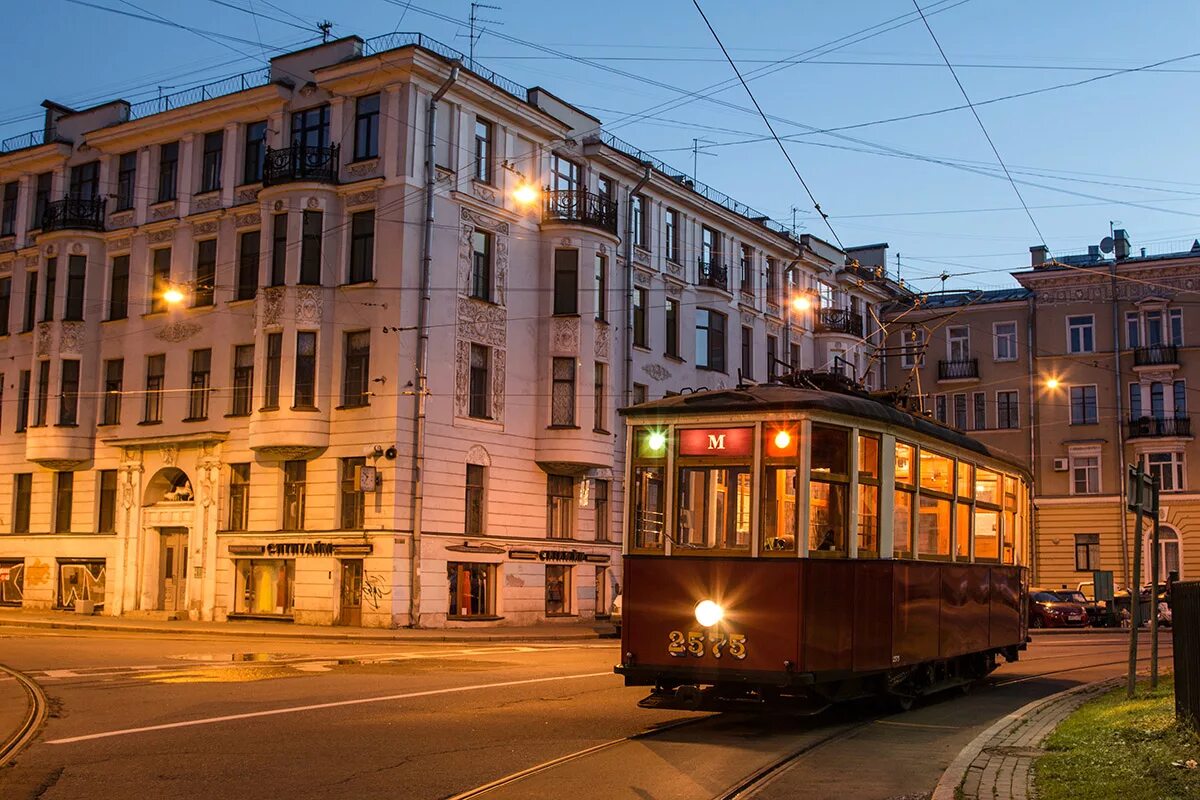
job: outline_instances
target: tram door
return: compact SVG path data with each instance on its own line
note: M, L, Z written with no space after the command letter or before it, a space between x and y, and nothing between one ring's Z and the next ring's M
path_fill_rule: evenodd
M186 609L187 529L175 528L162 529L160 536L160 583L162 595L161 608L166 611L177 611Z
M363 579L363 561L359 559L341 560L341 606L338 624L348 626L361 626L362 622L361 614Z

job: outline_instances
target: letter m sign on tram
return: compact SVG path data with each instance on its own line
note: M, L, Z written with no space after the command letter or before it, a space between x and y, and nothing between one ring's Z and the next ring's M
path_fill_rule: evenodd
M1150 515L1158 515L1158 493L1155 489L1154 481L1151 475L1142 471L1139 467L1129 466L1127 480L1127 507L1130 512L1140 512Z

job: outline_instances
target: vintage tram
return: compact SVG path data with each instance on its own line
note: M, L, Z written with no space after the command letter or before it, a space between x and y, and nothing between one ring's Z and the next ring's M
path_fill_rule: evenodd
M806 708L866 695L885 695L904 708L918 695L969 683L994 670L999 656L1014 661L1026 644L1026 557L1030 550L1030 479L1026 470L966 435L859 391L772 384L684 394L624 409L628 427L622 654L617 670L629 685L654 687L642 705L652 707L720 708L783 703Z

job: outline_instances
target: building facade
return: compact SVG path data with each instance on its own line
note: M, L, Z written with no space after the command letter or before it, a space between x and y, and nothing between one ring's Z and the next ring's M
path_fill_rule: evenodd
M982 440L1029 463L1035 479L1035 582L1051 588L1075 588L1100 569L1113 571L1119 586L1149 583L1152 546L1149 523L1142 543L1141 574L1134 575L1134 550L1139 544L1133 516L1124 510L1126 466L1140 464L1161 482L1159 570L1163 582L1172 572L1181 578L1200 577L1200 465L1190 424L1189 402L1200 378L1200 358L1194 348L1200 333L1191 299L1200 287L1200 243L1189 251L1156 255L1134 254L1125 231L1116 231L1112 258L1093 246L1088 254L1050 260L1044 247L1031 248L1031 269L1014 273L1020 289L932 294L890 306L884 316L892 322L887 345L888 385L920 398L924 410L946 424L972 431Z
M876 387L874 309L888 294L886 284L817 237L789 235L746 206L690 181L602 131L601 122L541 89L524 89L491 72L463 69L450 49L419 35L397 34L366 41L352 37L277 57L265 70L134 106L119 100L81 111L47 102L44 128L5 142L0 158L0 348L5 357L0 393L0 604L217 620L243 617L368 626L512 624L603 615L620 586L624 440L616 409L672 392L765 380L785 366L848 370Z

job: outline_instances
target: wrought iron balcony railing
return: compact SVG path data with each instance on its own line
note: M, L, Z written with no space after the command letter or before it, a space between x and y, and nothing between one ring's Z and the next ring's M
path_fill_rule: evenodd
M77 229L99 231L104 231L104 211L106 198L79 198L67 196L60 200L47 202L44 209L41 221L41 231L46 232L70 229Z
M1127 438L1191 436L1190 417L1186 415L1179 415L1172 417L1142 417L1128 419Z
M727 267L715 261L709 261L699 260L697 285L716 288L728 291L728 280Z
M1178 364L1178 348L1171 344L1158 344L1134 348L1134 366L1151 366L1174 365Z
M604 196L581 189L551 190L547 188L544 193L545 198L544 207L545 219L563 222L577 223L600 229L616 235L618 222L616 202Z
M938 380L958 380L978 378L978 359L972 358L970 359L949 361L945 360L938 360Z
M318 146L295 144L290 147L279 149L267 148L265 156L263 175L263 186L269 186L301 181L311 181L325 183L337 183L340 157L340 145Z
M843 333L859 337L863 337L863 318L861 314L847 309L827 308L820 308L817 313L815 323L815 331L823 332Z

